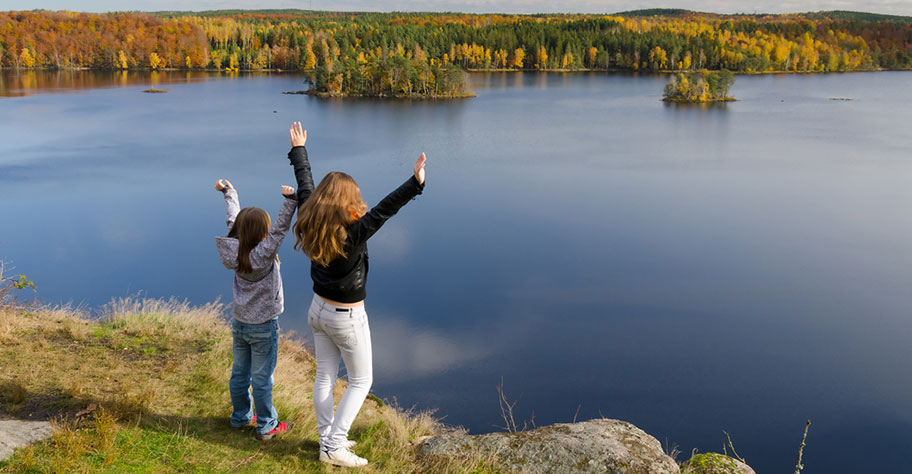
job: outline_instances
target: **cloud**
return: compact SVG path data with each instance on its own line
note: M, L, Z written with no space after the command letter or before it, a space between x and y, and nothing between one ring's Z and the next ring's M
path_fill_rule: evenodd
M444 336L435 331L413 327L404 320L386 315L370 316L373 351L373 359L375 370L387 381L422 377L461 367L484 358L490 354L490 350L480 343L470 330L459 334L450 334Z

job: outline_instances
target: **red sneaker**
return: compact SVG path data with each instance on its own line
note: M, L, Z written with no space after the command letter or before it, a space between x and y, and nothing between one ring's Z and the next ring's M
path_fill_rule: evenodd
M277 434L286 432L291 429L291 425L285 422L279 422L270 432L263 434L257 434L257 438L260 440L269 440L276 436Z

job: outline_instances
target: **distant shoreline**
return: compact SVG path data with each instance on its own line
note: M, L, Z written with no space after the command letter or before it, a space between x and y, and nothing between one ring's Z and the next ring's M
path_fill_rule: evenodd
M117 69L84 67L63 67L59 68L43 67L28 68L0 67L0 71L9 71L32 72L38 71L49 72L75 72L79 71L94 72L167 72L171 73L180 72L194 73L198 72L232 74L267 73L294 74L307 74L312 71L289 69L240 69L236 71L228 71L224 69L202 68L187 69L183 68L160 68L156 69L146 68ZM616 68L609 69L595 68L562 69L558 68L542 69L479 68L471 68L464 70L468 73L488 73L492 72L507 73L576 73L587 72L610 73L639 74L669 74L695 72L694 69L635 70ZM731 71L736 75L819 75L873 72L912 71L912 67L906 68L879 68L859 69L843 71L785 71L781 70L761 71ZM720 70L706 69L711 72L716 72Z

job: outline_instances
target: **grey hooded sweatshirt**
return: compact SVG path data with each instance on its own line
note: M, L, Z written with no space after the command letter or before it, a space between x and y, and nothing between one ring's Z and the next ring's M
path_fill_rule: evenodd
M238 239L230 237L216 237L216 245L222 262L226 268L235 270L233 286L233 316L240 322L247 324L261 324L278 317L284 310L283 284L280 272L280 264L276 260L276 255L290 227L293 214L297 206L296 198L292 196L285 199L277 218L273 221L267 237L250 251L249 255L252 271L248 273L237 272ZM240 210L237 192L232 188L225 188L223 192L227 207L227 224L229 232Z

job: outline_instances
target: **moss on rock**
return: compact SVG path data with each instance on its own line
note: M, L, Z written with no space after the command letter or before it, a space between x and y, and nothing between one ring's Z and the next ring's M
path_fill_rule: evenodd
M717 453L706 453L695 455L690 459L681 465L681 474L755 474L753 470L745 464L735 459L725 455Z

